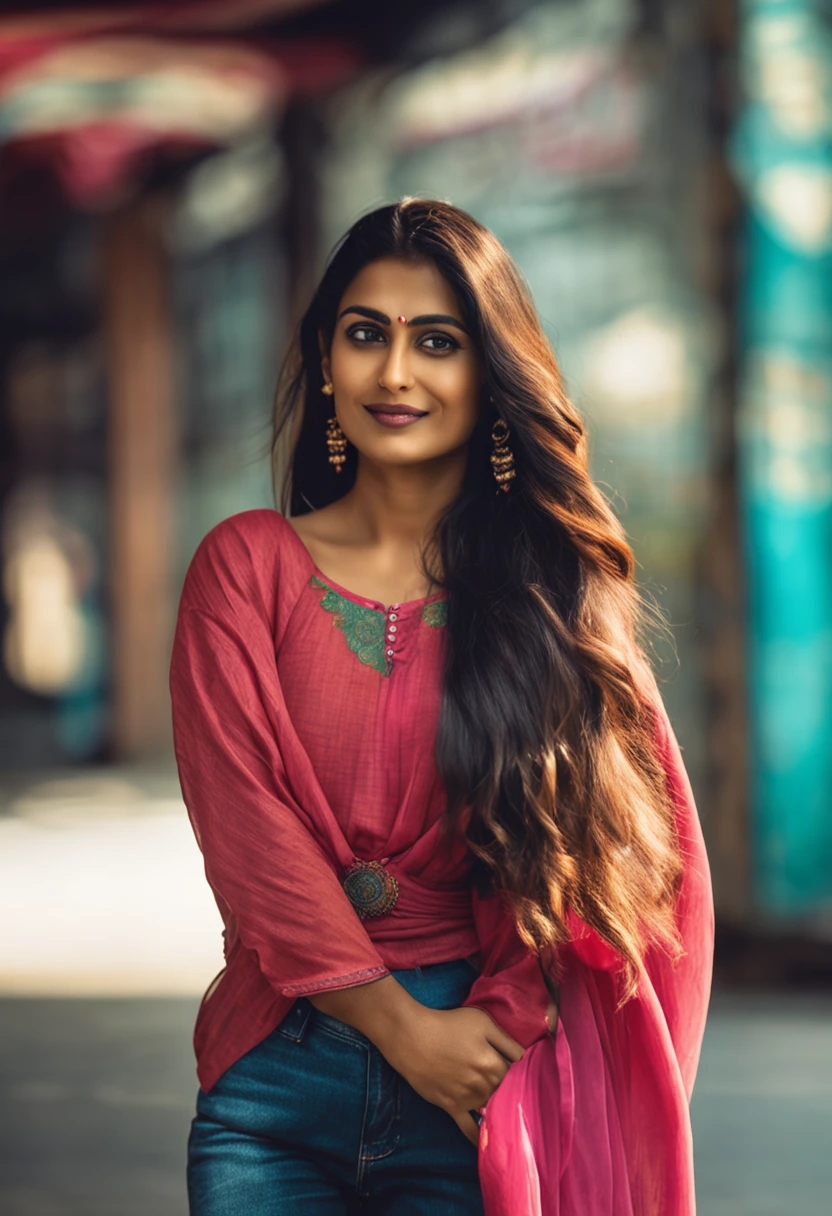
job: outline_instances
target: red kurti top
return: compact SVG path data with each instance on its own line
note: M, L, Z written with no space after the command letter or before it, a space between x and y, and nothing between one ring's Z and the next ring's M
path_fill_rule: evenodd
M202 999L194 1035L199 1083L207 1092L226 1069L273 1030L299 995L362 984L398 968L410 968L479 953L481 972L465 1003L482 1008L524 1047L547 1033L546 1010L550 998L536 957L520 941L507 914L483 939L481 901L468 880L473 858L461 838L447 844L439 832L445 795L432 757L442 685L445 603L442 595L389 606L355 595L323 575L291 525L275 510L249 510L221 522L204 538L192 560L181 596L170 673L175 748L182 792L225 927L225 968ZM380 860L399 883L399 898L389 914L362 922L340 883L343 873L355 859Z
M298 995L359 984L389 971L480 952L481 972L464 1004L480 1007L529 1051L510 1069L485 1106L479 1142L479 1170L486 1216L695 1216L690 1104L710 993L714 922L709 866L696 808L675 738L656 691L656 738L674 805L683 866L676 911L685 956L675 965L656 946L647 950L637 996L618 1010L615 977L620 961L613 949L570 910L571 939L560 947L562 970L557 1035L549 1035L545 1012L550 999L536 958L518 939L510 912L498 897L481 899L468 881L472 857L460 839L444 849L438 830L443 798L432 756L440 697L444 631L442 597L388 607L354 595L323 576L290 524L273 510L237 514L211 530L193 557L182 594L171 667L174 737L183 794L225 925L226 967L203 998L194 1032L200 1082L204 1089L276 1026ZM386 916L362 922L341 885L341 875L356 857L383 860L401 884L398 902Z

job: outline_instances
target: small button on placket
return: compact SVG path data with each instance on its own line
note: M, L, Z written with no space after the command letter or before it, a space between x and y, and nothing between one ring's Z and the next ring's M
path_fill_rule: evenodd
M401 605L395 604L389 608L387 615L387 630L386 639L388 646L386 653L391 660L394 656L393 644L396 642L397 626L395 623L398 618L397 610Z

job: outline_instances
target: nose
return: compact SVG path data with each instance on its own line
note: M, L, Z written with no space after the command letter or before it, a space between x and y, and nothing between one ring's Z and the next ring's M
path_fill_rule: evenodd
M414 380L410 364L408 344L406 334L396 334L390 342L379 376L379 386L391 392L406 391L413 387Z

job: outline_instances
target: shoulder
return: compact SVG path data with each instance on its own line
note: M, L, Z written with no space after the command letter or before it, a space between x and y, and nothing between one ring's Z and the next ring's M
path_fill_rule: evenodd
M194 557L204 555L208 558L224 554L247 553L254 555L264 549L269 552L275 546L282 546L292 529L287 520L278 511L268 508L259 508L242 511L230 516L213 526L200 542Z
M305 550L299 538L283 515L267 507L236 513L214 525L199 543L188 567L182 594L181 606L210 613L239 609L243 605L261 609L271 616L278 595L291 594L303 577Z

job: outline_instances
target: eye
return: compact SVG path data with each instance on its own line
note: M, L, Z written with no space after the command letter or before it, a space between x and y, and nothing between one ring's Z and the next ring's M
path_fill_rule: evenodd
M445 353L459 348L459 343L448 334L441 332L436 332L425 336L420 343L421 346L435 353ZM429 347L425 344L430 343L438 343L440 344Z
M363 323L351 326L347 331L347 335L350 339L362 344L372 343L374 339L380 339L384 340L385 335L375 326ZM369 335L369 338L362 335Z

